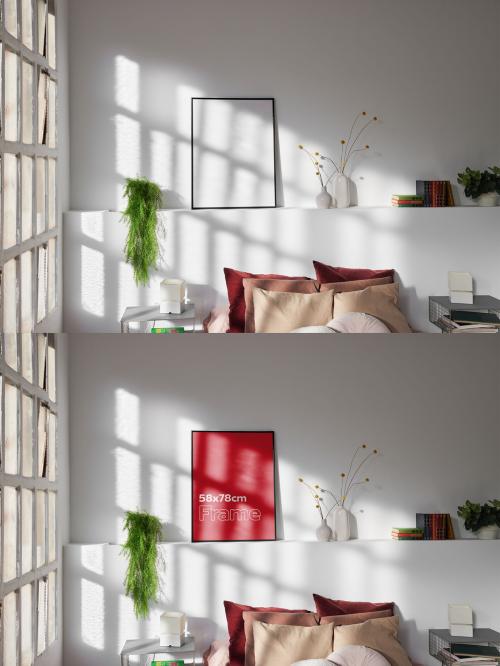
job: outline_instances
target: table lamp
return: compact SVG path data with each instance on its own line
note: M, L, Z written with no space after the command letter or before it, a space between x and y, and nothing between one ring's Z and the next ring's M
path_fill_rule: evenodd
M472 609L469 605L463 604L449 604L448 609L450 636L473 637L474 633L473 622L473 614Z
M180 314L183 312L186 292L186 284L184 280L175 278L169 278L163 280L160 284L160 313L169 314Z
M186 621L186 616L183 612L175 611L169 611L167 612L163 612L160 617L160 627L159 638L160 646L165 647L182 647L185 641Z

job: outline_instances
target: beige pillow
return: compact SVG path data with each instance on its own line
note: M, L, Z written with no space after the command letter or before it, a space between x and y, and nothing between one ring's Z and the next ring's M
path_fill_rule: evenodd
M351 312L363 312L378 318L393 332L400 333L410 333L412 332L405 317L398 307L399 297L399 284L392 284L368 287L362 290L335 294L334 303L334 317Z
M270 278L244 278L243 281L245 304L245 333L255 333L253 290L257 287L267 291L278 292L311 293L319 293L321 285L316 281L308 279L300 279L290 280Z
M332 652L333 638L333 624L318 626L307 627L284 625L273 625L255 621L253 625L255 662L255 666L290 666L293 662L305 659L320 659L325 658Z
M304 326L324 325L332 318L334 291L311 294L276 292L267 291L256 287L253 292L254 310L255 332L260 333L285 333Z
M405 651L397 639L397 635L399 623L397 617L384 618L368 620L359 624L338 626L334 627L334 646L335 650L348 645L363 645L379 652L390 662L391 666L411 666L411 663Z
M308 612L289 612L267 611L244 611L243 615L245 634L245 666L255 666L254 635L253 628L253 624L258 621L268 624L304 626L317 626L319 623L319 619L314 613Z

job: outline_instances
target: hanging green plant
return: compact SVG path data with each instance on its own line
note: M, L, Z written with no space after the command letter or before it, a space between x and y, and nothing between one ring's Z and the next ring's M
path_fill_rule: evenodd
M128 178L124 187L124 195L127 200L127 206L123 214L123 218L128 225L128 232L124 251L125 251L126 260L133 268L136 285L147 285L150 277L150 271L156 268L160 255L160 249L159 238L162 231L162 227L158 217L158 212L162 202L162 195L159 185L145 178L138 178L134 179Z
M158 544L160 540L162 528L160 520L156 517L145 512L135 512L127 511L125 519L124 528L127 533L127 539L121 551L128 560L128 566L124 583L125 587L125 594L133 599L135 615L139 619L144 619L148 617L151 604L157 600L159 589L159 575L158 571L159 559Z

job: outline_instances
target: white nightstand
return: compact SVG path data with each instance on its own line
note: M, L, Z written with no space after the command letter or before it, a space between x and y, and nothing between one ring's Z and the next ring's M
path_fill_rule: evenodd
M139 306L127 307L124 312L121 319L121 333L129 333L131 322L142 323L161 321L168 321L173 327L178 326L189 326L193 332L196 326L196 309L194 303L188 303L182 313L178 314L165 314L160 312L159 305L151 306Z
M168 659L180 659L184 660L188 658L192 664L195 664L197 655L194 637L190 636L186 639L186 643L180 648L160 646L158 638L150 640L144 639L127 640L124 645L121 652L121 666L130 666L129 656L151 655L159 654L168 655Z

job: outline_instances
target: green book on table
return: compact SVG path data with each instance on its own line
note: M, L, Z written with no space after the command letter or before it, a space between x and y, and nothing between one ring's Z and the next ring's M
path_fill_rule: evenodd
M181 334L185 333L185 331L184 327L174 327L170 328L166 327L152 327L151 329L151 333L154 334Z
M154 660L151 662L151 666L184 666L184 660Z

